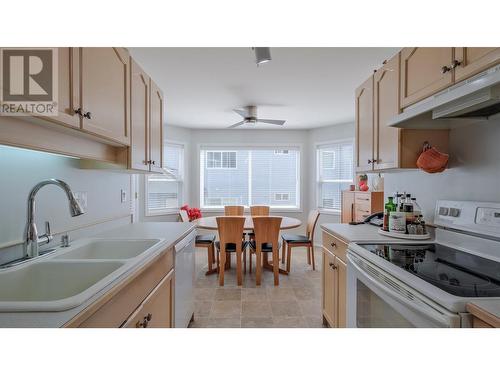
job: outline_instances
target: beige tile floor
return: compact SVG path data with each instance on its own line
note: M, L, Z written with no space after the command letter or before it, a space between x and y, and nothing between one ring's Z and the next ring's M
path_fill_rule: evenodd
M189 327L194 328L302 328L310 328L323 327L321 309L321 253L319 249L315 249L316 267L315 271L307 264L305 249L297 248L293 251L292 262L292 270L290 275L280 275L280 283L279 287L274 286L272 272L264 271L262 284L259 288L255 284L255 273L243 275L243 285L239 288L236 283L235 262L233 257L233 267L225 272L225 287L219 287L216 274L206 276L207 264L207 255L205 249L196 249L196 266L197 276L195 292L195 318Z

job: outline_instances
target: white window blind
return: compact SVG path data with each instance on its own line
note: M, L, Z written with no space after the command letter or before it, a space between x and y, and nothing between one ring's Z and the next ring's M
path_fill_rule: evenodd
M201 148L200 157L200 200L202 208L220 208L226 205L268 205L272 207L291 208L298 208L300 200L299 176L300 154L299 148L288 147L283 149L234 147L222 149L213 149L207 146Z
M318 146L317 151L318 200L317 204L319 208L340 211L341 207L341 191L349 188L349 185L353 183L353 171L354 167L353 162L353 141L340 142Z
M146 178L146 215L151 216L165 214L177 210L182 204L183 178L184 171L183 170L184 148L181 144L166 143L164 147L164 168L166 173L162 175L148 175Z

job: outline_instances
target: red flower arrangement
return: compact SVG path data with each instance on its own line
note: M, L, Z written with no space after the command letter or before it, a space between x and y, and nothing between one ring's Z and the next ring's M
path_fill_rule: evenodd
M202 217L202 214L199 208L191 208L186 204L181 207L181 210L185 210L187 213L190 221L192 221L198 219Z

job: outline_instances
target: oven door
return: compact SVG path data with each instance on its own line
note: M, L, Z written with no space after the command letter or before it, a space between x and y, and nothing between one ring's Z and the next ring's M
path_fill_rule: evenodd
M400 281L350 251L347 256L348 260L348 272L347 321L348 327L371 328L407 328L411 327L430 328L460 327L460 316L443 308L419 293L411 289Z

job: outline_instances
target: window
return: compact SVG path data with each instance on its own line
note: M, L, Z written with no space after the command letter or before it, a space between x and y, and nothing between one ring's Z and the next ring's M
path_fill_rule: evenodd
M215 152L211 151L207 153L207 168L210 169L229 169L227 168L236 169L236 152L231 151L229 152L223 152L219 151Z
M183 172L184 148L181 144L167 143L164 146L164 164L165 174L161 175L150 175L146 176L146 216L150 216L159 215L172 212L177 211L182 204L183 178Z
M275 193L275 200L278 201L288 201L289 199L289 194L287 193Z
M207 147L201 147L200 158L200 200L202 208L220 208L226 205L268 205L274 208L296 209L300 208L299 168L300 152L298 147L277 150L273 147L252 148L244 147L233 147L225 149Z
M353 183L353 171L354 167L353 162L353 141L344 141L325 145L317 146L317 161L318 199L317 204L319 208L336 211L340 211L341 207L341 191L349 188L349 185Z

